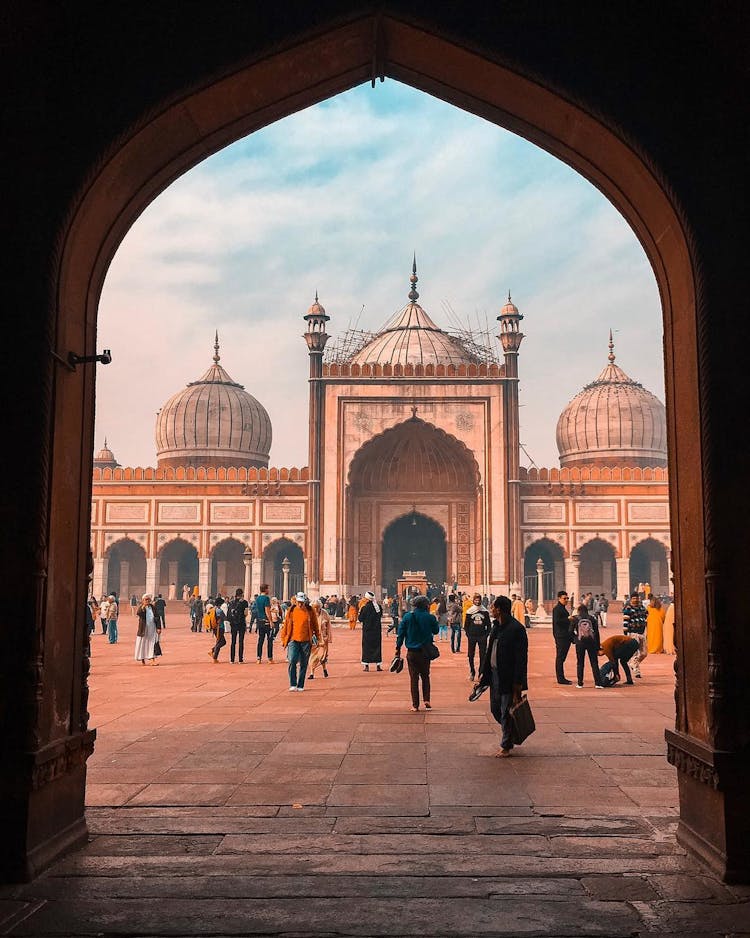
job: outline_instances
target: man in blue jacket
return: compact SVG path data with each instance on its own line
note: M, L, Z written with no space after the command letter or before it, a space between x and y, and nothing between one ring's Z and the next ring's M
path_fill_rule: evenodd
M427 650L433 643L433 635L438 634L439 628L437 618L429 612L429 601L426 596L418 595L411 599L412 610L404 615L398 628L396 652L399 656L401 648L405 643L407 650L407 663L409 672L412 703L412 711L418 711L420 702L419 687L419 679L422 683L422 696L426 710L432 710L430 700L431 689L430 682L430 668L431 660Z

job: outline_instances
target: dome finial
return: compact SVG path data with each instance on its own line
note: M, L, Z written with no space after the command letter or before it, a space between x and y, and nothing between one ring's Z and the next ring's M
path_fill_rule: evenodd
M216 364L220 361L219 348L218 330L216 330L215 335L214 354L213 359Z
M609 344L608 342L609 352L608 359L611 365L615 362L614 347L612 330L610 328L609 333Z
M509 288L508 293L508 303L511 303L512 301L511 296L511 292Z
M108 444L106 435L105 434L104 441L104 449L108 449Z
M419 294L415 288L419 278L417 277L416 256L414 252L412 272L410 279L411 288L408 296L411 303L415 303L419 296Z

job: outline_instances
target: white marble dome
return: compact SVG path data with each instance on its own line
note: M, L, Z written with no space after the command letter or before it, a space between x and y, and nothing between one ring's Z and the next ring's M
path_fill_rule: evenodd
M155 432L158 466L248 466L264 467L268 465L272 435L271 421L265 408L239 384L234 381L220 364L219 347L217 335L213 365L201 377L174 395L164 404L157 417Z
M561 466L590 465L645 467L667 465L666 413L664 404L653 394L627 375L616 363L610 334L610 351L608 364L594 381L585 387L567 406L558 420L556 436Z

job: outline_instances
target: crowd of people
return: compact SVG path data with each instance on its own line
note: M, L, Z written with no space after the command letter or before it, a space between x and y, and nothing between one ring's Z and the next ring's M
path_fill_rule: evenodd
M383 625L396 633L395 657L389 669L399 671L405 647L412 710L432 710L430 663L440 654L438 643L450 643L450 654L460 654L465 634L469 682L473 683L472 700L489 690L490 710L503 729L499 756L507 757L512 751L509 712L527 688L528 632L536 604L517 595L493 596L429 587L424 595L415 590L379 601L373 591L347 598L334 596L311 600L302 591L282 603L264 583L250 601L239 587L230 598L219 594L203 600L197 590L184 594L193 633L206 633L212 645L207 654L218 665L222 649L229 644L229 663L244 664L246 637L254 632L256 662L274 664L274 645L279 640L285 653L290 692L303 692L307 681L315 679L318 668L327 679L334 618L354 628L361 626L361 669L383 671ZM649 654L674 652L674 606L651 594L648 584L640 584L622 603L622 633L603 637L610 603L605 595L585 594L573 610L568 592L559 590L552 612L552 632L555 644L555 678L560 685L572 685L563 668L571 649L575 647L576 687L583 688L587 660L594 687L604 688L641 679L641 665ZM130 597L131 615L137 619L134 658L144 665L156 666L161 655L161 633L166 627L166 602L161 594ZM111 645L117 643L121 603L114 592L86 604L90 633L99 627Z

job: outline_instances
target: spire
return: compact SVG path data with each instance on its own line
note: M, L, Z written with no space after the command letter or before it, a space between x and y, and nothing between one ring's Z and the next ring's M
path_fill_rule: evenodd
M612 331L610 327L609 334L609 344L608 342L609 352L608 359L611 365L615 362L614 347Z
M419 294L415 288L419 278L417 276L416 257L414 252L412 272L410 279L411 288L408 297L412 305L419 298Z
M214 354L213 359L216 364L220 361L219 348L218 330L216 330L215 335Z
M104 449L108 449L108 444L106 435L105 434L104 443Z
M511 294L510 288L508 291L508 302L509 304L512 303Z

